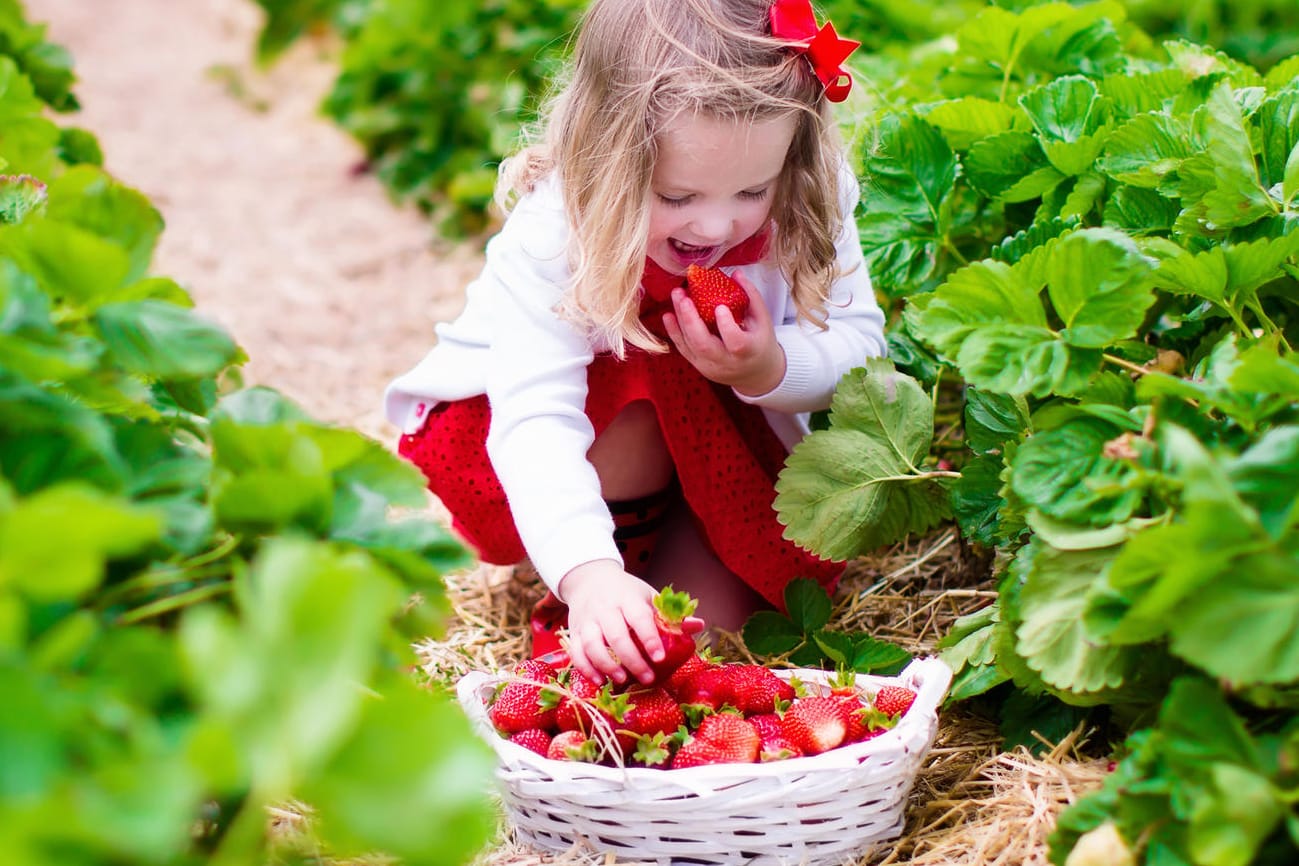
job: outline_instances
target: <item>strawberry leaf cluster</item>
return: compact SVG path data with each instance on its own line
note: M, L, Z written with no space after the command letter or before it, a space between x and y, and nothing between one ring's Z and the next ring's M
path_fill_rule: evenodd
M276 391L238 387L243 353L230 335L198 314L183 287L150 269L163 218L146 198L101 170L94 136L58 127L49 110L72 107L68 56L44 44L13 1L0 4L0 461L0 775L0 846L11 861L40 866L60 864L265 862L291 853L269 850L266 809L298 797L317 811L317 843L344 854L383 849L412 862L463 863L493 831L494 815L485 790L493 762L448 694L431 694L410 677L412 639L440 629L446 610L441 573L468 560L462 547L433 522L392 520L386 503L423 504L419 474L361 434L314 421ZM411 814L424 830L410 834Z
M1299 333L1294 300L1299 294L1299 57L1279 61L1266 74L1209 46L1143 38L1116 2L986 10L963 25L943 48L931 46L882 107L862 156L861 242L879 289L892 304L893 361L872 361L843 379L828 421L794 450L780 479L777 505L788 537L823 555L848 559L953 517L966 541L996 550L998 601L958 622L941 646L956 675L949 701L975 697L1000 704L1008 735L1087 717L1132 735L1129 767L1141 785L1118 784L1075 814L1091 816L1067 842L1109 822L1143 862L1236 862L1291 862L1298 848L1288 760L1266 757L1294 750L1299 667L1293 636L1299 623L1299 447ZM1178 756L1194 754L1207 735L1172 721L1192 693L1214 701L1254 756L1199 769ZM1250 826L1241 831L1210 830L1241 807L1223 797L1235 780L1252 798ZM1168 822L1157 843L1136 828ZM1186 806L1199 791L1207 798L1202 809ZM1160 797L1133 793L1148 784Z

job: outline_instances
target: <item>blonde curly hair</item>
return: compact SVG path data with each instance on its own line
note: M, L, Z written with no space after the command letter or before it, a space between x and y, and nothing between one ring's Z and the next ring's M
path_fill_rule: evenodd
M819 82L806 60L770 36L769 0L595 0L584 15L571 59L543 113L536 140L503 165L497 198L504 208L551 172L557 172L571 229L569 256L574 274L559 312L601 334L620 357L629 344L650 351L666 351L666 345L645 329L638 316L640 282L646 255L652 178L660 132L675 118L692 113L741 122L791 115L796 118L794 137L774 192L771 214L775 229L770 255L784 268L800 316L823 327L829 287L836 275L834 240L848 215L839 213L838 184L844 149Z

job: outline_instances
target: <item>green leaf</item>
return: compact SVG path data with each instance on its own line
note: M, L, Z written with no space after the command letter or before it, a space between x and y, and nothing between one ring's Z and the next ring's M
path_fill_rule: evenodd
M1197 798L1190 817L1190 845L1198 863L1208 866L1250 866L1261 846L1287 813L1285 805L1279 801L1276 791L1268 779L1234 764L1216 763L1211 765L1209 772L1213 796Z
M1102 645L1087 630L1083 616L1089 596L1118 552L1117 547L1077 551L1058 551L1035 539L1019 556L1030 559L1020 597L1022 620L1016 631L1018 650L1030 667L1041 673L1044 681L1058 689L1061 697L1072 703L1088 703L1096 701L1089 694L1118 689L1142 665L1142 651Z
M1014 108L1002 103L974 96L968 96L933 105L924 115L925 119L943 133L950 147L955 150L966 150L979 140L1011 130L1016 116Z
M966 404L964 412L964 424L966 443L975 453L983 454L998 450L1006 440L1020 437L1031 430L1030 411L1026 400L1022 398L969 386L966 390Z
M115 292L127 282L132 265L128 254L119 246L83 229L46 219L30 219L19 226L9 226L0 231L0 253L13 258L20 267L32 276L55 303L75 304L91 309L110 300Z
M946 282L931 294L914 299L905 310L908 327L949 357L954 357L965 339L982 326L1013 322L1040 331L1047 330L1046 314L1039 297L1041 287L1026 280L1023 269L993 260L976 261L951 275Z
M1240 107L1228 86L1224 84L1214 90L1206 104L1206 131L1208 138L1208 154L1212 158L1215 186L1200 202L1199 209L1208 228L1242 226L1251 224L1272 211L1273 205L1261 184L1258 168L1254 161L1253 148Z
M839 385L832 404L829 429L809 435L795 447L777 481L775 507L786 531L784 536L828 559L843 560L937 525L950 514L947 492L917 468L927 455L933 432L933 409L929 399L914 380L895 371L889 360L869 359L866 367L850 372Z
M1160 113L1137 115L1114 130L1107 140L1103 155L1096 164L1099 169L1114 179L1136 187L1155 190L1163 187L1170 175L1174 175L1184 161L1194 153L1189 127L1181 118Z
M125 281L133 282L144 277L150 264L156 242L163 228L162 217L145 196L116 182L100 169L90 166L71 168L50 186L48 216L92 233L121 247L128 255L131 263Z
M888 641L878 639L868 634L852 635L852 652L848 662L852 670L863 673L878 673L884 675L890 675L899 671L911 661L913 655L904 648Z
M190 379L216 375L239 357L239 349L223 328L201 318L191 311L166 302L145 300L125 303L106 304L95 312L94 321L105 344L116 360L125 368L140 375L163 380Z
M805 632L787 617L775 611L757 611L749 617L742 628L742 637L747 650L759 656L779 656L791 651L803 643L805 639Z
M809 578L797 578L787 583L783 596L790 620L804 633L810 634L824 627L829 620L832 610L832 602L827 592L819 583Z
M1120 232L1107 229L1086 229L1069 235L1056 244L1049 259L1048 295L1066 327L1061 335L1070 345L1088 348L1103 348L1114 342L1134 336L1154 298L1148 278L1152 270L1150 263L1141 255L1132 241Z
M1065 177L1051 166L1037 139L1031 133L1012 131L979 140L972 145L964 161L964 166L972 187L988 196L1011 202L1025 201L1040 197L1058 184Z
M439 866L459 866L481 850L497 826L492 796L492 782L496 761L492 750L474 735L460 708L447 699L431 695L405 680L395 680L381 697L365 700L354 728L314 779L302 788L302 794L321 815L321 835L332 852L361 856L378 849L409 862Z
M1070 346L1047 328L1032 328L1014 324L986 326L971 334L961 346L956 362L966 380L975 386L1016 396L1030 395L1043 396L1048 394L1073 395L1085 391L1091 379L1100 369L1101 351Z
M1026 93L1019 98L1019 104L1026 112L1038 135L1046 142L1075 142L1096 129L1098 125L1094 113L1097 109L1097 87L1093 82L1081 76L1063 76Z
M69 601L79 599L100 584L109 561L136 554L160 536L162 523L157 514L80 484L71 483L48 488L20 501L7 514L0 510L0 586L15 586L30 598L42 601Z
M1123 432L1109 423L1086 417L1080 417L1057 428L1035 433L1020 446L1012 467L1011 484L1016 494L1033 507L1054 518L1088 526L1102 526L1123 521L1132 515L1141 502L1141 491L1136 486L1137 472L1126 462L1107 455L1106 444Z
M395 581L368 557L358 552L337 551L305 540L275 539L263 546L250 572L234 577L238 617L208 606L189 610L182 620L179 635L185 659L187 685L207 717L224 726L247 759L256 790L288 791L348 742L371 699L357 685L368 681L377 664L388 619L399 610L404 598Z

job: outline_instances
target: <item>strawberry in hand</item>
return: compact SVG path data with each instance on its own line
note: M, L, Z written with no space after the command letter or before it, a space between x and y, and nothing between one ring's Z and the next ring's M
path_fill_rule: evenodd
M655 623L664 651L664 657L657 661L653 660L641 645L639 639L633 636L638 648L647 659L653 673L653 682L663 682L683 664L696 655L697 647L692 631L687 631L687 622L697 606L697 601L687 593L678 592L668 585L653 598Z
M695 306L702 321L716 334L716 307L727 306L737 323L743 320L749 308L749 297L743 288L733 279L718 268L704 268L697 265L689 265L686 270L687 292Z

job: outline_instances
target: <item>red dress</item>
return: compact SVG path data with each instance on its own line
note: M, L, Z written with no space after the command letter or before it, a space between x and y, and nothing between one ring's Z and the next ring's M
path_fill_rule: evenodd
M585 409L598 437L623 408L640 399L652 403L676 470L681 495L708 545L725 566L775 606L783 610L783 587L795 577L812 577L832 590L844 565L821 558L785 540L773 506L776 479L787 455L784 445L769 427L760 408L740 401L729 388L707 380L676 350L657 355L632 348L623 361L610 354L597 356L588 368L588 393ZM526 557L502 489L485 450L490 413L485 395L446 403L434 409L419 432L401 437L398 451L422 469L432 490L452 513L454 528L486 563L513 564ZM671 309L670 291L682 281L649 261L643 285L642 315L648 323L660 324L662 312ZM722 265L755 260L753 244L766 242L759 236L729 252Z

